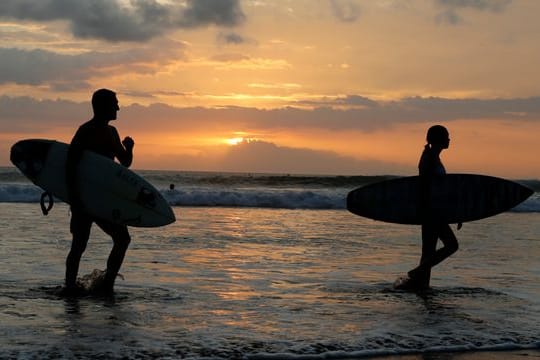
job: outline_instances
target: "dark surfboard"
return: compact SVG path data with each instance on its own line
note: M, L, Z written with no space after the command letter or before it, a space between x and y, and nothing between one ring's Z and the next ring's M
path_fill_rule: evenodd
M397 178L367 185L350 192L347 198L347 209L354 214L380 221L403 224L422 224L427 218L436 219L448 224L473 221L492 216L506 211L516 206L532 195L533 190L515 182L495 177L470 174L450 174L434 178L427 186L423 186L424 192L420 191L421 186L419 176Z

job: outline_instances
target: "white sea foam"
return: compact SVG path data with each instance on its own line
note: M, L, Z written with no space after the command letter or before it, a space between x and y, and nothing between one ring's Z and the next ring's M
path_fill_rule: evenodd
M347 191L320 189L315 190L293 189L256 189L252 188L246 189L204 188L191 188L193 189L166 191L162 192L171 205L176 206L221 206L244 207L278 208L291 209L344 209L346 204L345 200Z
M251 207L285 209L346 209L346 197L351 188L275 188L270 187L262 188L253 187L239 188L228 188L221 186L189 186L182 188L178 187L174 190L164 189L159 190L171 206L189 206L212 207L216 206L229 207ZM33 184L13 183L0 184L0 202L23 203L30 203L39 202L43 190ZM536 193L511 211L516 212L540 212L540 193Z

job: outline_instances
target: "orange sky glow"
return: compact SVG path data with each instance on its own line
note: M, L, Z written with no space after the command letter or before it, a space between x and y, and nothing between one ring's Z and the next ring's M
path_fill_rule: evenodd
M89 101L93 90L104 87L117 91L121 109L115 124L122 136L132 136L136 141L134 168L204 171L341 174L415 174L428 126L441 123L450 130L451 147L441 155L449 172L473 172L513 178L540 178L539 142L540 126L540 47L538 43L540 2L532 0L453 1L433 0L282 0L272 1L224 0L220 3L156 0L161 16L152 18L143 9L150 1L113 0L91 10L85 0L73 0L72 7L61 14L55 11L56 1L7 0L0 5L0 166L9 166L9 147L21 138L50 138L68 142L77 127L92 116Z

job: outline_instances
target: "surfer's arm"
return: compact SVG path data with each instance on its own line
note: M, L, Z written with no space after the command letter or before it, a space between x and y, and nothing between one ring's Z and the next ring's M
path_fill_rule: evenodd
M133 159L133 152L134 142L131 137L126 137L121 143L118 133L115 128L112 128L114 138L115 146L115 156L123 166L127 167L131 166Z

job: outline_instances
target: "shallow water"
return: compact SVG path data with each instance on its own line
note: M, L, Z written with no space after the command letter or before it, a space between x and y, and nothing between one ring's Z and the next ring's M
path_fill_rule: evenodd
M38 204L5 204L0 209L0 345L0 358L275 358L344 358L440 351L540 348L540 288L539 235L540 213L508 213L466 225L457 234L461 246L459 252L434 270L431 290L423 294L394 291L391 286L395 278L415 265L421 252L418 227L387 224L357 217L343 210L300 210L232 208L174 208L178 221L171 226L155 229L131 229L133 240L121 272L126 280L118 279L114 298L63 299L56 295L63 278L64 262L70 243L68 207L58 203L48 217L42 216ZM80 275L104 268L111 241L96 228L82 262Z

